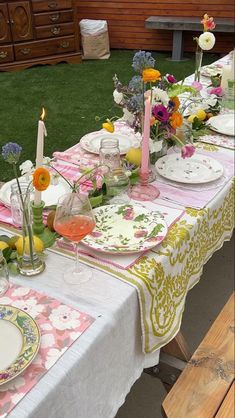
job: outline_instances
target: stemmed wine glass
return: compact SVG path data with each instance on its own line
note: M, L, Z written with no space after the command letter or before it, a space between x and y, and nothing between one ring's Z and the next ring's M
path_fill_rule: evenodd
M77 192L73 192L62 196L58 200L54 222L54 228L57 233L73 243L76 254L76 260L75 265L70 269L66 270L64 277L65 281L71 284L78 284L83 283L90 279L92 275L92 271L88 269L80 264L78 256L78 244L87 234L91 233L95 226L95 220L89 200L87 195Z

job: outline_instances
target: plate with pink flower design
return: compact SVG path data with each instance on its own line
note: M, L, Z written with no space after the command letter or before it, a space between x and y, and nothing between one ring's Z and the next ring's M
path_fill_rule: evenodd
M206 183L217 180L222 176L224 171L222 165L216 160L210 157L205 156L201 154L194 154L192 157L183 159L180 153L175 153L177 154L172 154L162 157L156 162L155 167L157 171L161 176L173 181L181 183L196 184L201 184Z
M133 205L128 204L124 205L110 205L97 208L94 211L96 222L96 226L94 230L81 241L81 243L95 250L117 255L130 254L149 250L161 242L166 236L168 230L167 225L162 216L159 212L151 211L139 205Z

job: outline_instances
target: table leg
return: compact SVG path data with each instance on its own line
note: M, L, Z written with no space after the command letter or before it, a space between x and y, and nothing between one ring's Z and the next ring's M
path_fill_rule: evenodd
M167 391L168 392L176 381L190 359L191 355L188 345L181 332L179 332L172 341L162 348L160 353L160 357L158 365L152 367L144 370L147 373L155 377L159 378Z
M183 61L187 60L187 58L183 58L183 31L181 30L174 30L173 33L173 42L172 53L172 57L168 59L170 60L173 61Z

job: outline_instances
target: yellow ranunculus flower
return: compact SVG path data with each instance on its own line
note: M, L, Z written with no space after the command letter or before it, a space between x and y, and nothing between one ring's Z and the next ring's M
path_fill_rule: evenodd
M106 121L106 122L102 124L102 127L109 132L112 133L114 132L114 124L109 120Z
M161 79L161 73L159 71L152 68L147 68L143 70L142 75L142 79L145 83L150 82L155 82Z

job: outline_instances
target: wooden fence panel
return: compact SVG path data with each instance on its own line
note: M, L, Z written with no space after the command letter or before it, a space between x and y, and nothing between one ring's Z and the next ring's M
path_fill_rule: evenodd
M100 1L92 0L77 0L78 10L78 22L82 19L107 20L109 30L110 48L125 49L141 49L159 51L171 51L172 47L172 32L167 30L151 30L145 28L145 20L150 16L177 16L198 17L199 22L205 12L214 17L216 23L216 17L222 17L234 19L234 0L224 0L223 3L219 0L202 0L199 4L198 0L129 0L104 0ZM211 52L227 53L234 48L234 33L216 33L216 44ZM185 51L195 51L195 42L193 38L201 33L185 32Z

